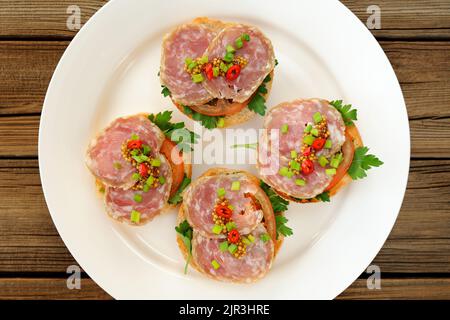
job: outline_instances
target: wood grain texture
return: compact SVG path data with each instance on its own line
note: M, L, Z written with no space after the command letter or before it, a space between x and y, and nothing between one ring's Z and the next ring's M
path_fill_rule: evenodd
M67 286L66 279L62 278L0 278L0 300L69 300L98 300L113 299L109 295L100 288L95 282L90 279L81 279L81 285L80 289L68 289Z
M358 279L343 293L337 299L450 299L450 279L446 278L422 278L400 279L384 279L382 274L381 283L381 289L368 290L366 279ZM81 290L68 290L66 284L66 279L62 278L0 278L0 300L9 299L44 299L48 300L55 299L110 299L112 298L90 279L81 279Z
M396 224L387 242L376 258L374 263L380 266L383 272L416 272L420 273L431 272L437 273L450 272L450 208L449 204L450 184L450 160L412 160L411 173L405 201ZM59 237L52 223L41 191L37 160L5 160L0 160L0 199L4 199L0 203L0 273L28 272L65 272L67 267L75 262Z
M420 278L398 279L384 279L382 273L381 278L381 289L368 290L367 285L367 279L359 279L356 281L339 296L338 299L412 299L430 299L428 300L450 299L450 278Z
M450 43L440 42L381 42L383 47L395 69L404 92L405 99L407 104L410 121L413 157L450 157ZM40 112L49 80L59 58L69 42L37 41L22 42L14 41L1 42L0 53L0 116L11 116L0 118L0 134L7 138L0 141L0 156L32 156L37 154L38 116L29 117L15 116L17 114L25 115L29 114L34 115Z
M341 2L348 7L365 24L370 14L366 11L369 6L375 4L381 8L381 30L371 30L374 35L381 38L401 38L424 39L429 38L446 39L450 38L450 2L437 0L399 0L395 1L381 0L374 2L370 0L345 0ZM81 11L81 19L82 25L100 8L108 1L102 0L60 0L56 1L50 0L20 0L16 1L0 0L0 38L39 37L70 38L74 36L77 30L69 30L66 23L69 16L66 9L71 5L77 5Z
M78 30L70 30L67 26L67 21L72 12L68 10L69 6L75 5L80 8L81 16L81 24L83 24L108 1L104 0L60 0L56 1L52 0L18 0L14 1L8 0L0 0L0 37L15 38L45 37L54 38L72 38Z
M24 42L14 41L5 41L0 43L0 115L15 114L33 114L41 112L42 106L47 88L54 70L59 60L68 44L68 42L50 42L28 41Z
M401 39L399 38L418 39L425 39L429 38L436 39L446 39L450 38L450 4L448 1L436 0L429 0L425 1L417 0L398 0L394 1L390 0L380 0L376 1L368 0L342 0L341 2L346 5L365 25L370 14L367 12L367 8L372 5L378 5L381 11L381 30L371 30L372 34L377 37L382 38Z

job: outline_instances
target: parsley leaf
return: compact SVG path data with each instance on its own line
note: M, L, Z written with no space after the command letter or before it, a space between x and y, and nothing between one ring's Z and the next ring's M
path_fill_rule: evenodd
M170 121L172 117L172 111L166 111L155 114L149 114L148 119L158 126L163 132L167 138L176 143L180 150L184 152L189 152L193 150L192 145L196 143L199 137L200 136L191 131L186 128L184 122L173 123Z
M269 73L264 79L262 84L257 89L255 94L249 103L248 106L249 109L262 116L264 116L266 111L265 98L260 94L264 94L268 92L266 85L267 82L271 81L271 78Z
M330 199L329 192L325 191L324 192L316 196L315 199L316 199L323 202L330 202Z
M260 186L267 195L270 201L274 211L276 213L287 211L289 202L281 197L268 185L265 182L261 181Z
M182 182L179 187L177 191L168 201L170 204L174 204L175 205L179 203L183 200L182 195L182 193L187 186L191 183L191 179L184 175L183 181Z
M192 256L192 245L191 243L193 234L193 230L192 228L187 221L187 220L182 221L177 227L175 227L176 232L180 235L188 252L188 256L186 262L185 268L184 270L185 274L187 273L187 269L191 258Z
M331 101L330 104L338 110L341 114L343 119L346 126L350 126L354 125L353 120L357 120L357 110L355 109L351 109L352 105L351 104L343 105L343 101L341 100L334 100L336 101Z
M276 222L277 240L280 234L284 236L291 236L293 233L292 229L290 227L286 226L286 224L288 221L288 219L282 215L280 214L279 214L275 216Z
M216 116L210 116L204 115L193 110L189 107L188 106L184 106L184 111L187 115L191 115L192 119L193 119L200 122L205 128L210 129L216 128L220 117Z
M161 93L164 97L171 96L171 92L170 91L166 86L162 85L161 84L162 89Z
M360 147L355 150L353 161L347 173L350 175L353 180L361 179L367 176L366 171L373 167L379 167L384 163L374 155L370 154L366 154L370 148L364 147Z

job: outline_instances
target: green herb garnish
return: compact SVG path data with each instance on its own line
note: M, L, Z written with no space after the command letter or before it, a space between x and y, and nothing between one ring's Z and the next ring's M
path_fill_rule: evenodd
M222 117L216 116L210 116L204 115L193 110L189 107L188 106L184 106L184 113L191 116L193 120L199 121L205 128L210 129L216 128L219 120Z
M276 222L277 240L280 234L284 236L291 236L293 233L292 229L290 227L286 226L286 224L288 221L288 219L282 215L280 213L275 216Z
M315 199L323 202L330 202L330 199L329 192L326 191L316 196Z
M260 186L267 195L270 201L274 211L276 213L287 211L289 202L286 200L280 197L271 187L262 181L261 180Z
M161 93L164 97L171 96L171 92L170 91L165 85L161 85L162 89Z
M353 180L361 179L367 176L366 171L373 167L379 167L384 163L374 155L370 154L366 154L370 148L366 147L358 147L355 151L352 163L347 173L350 175Z
M350 126L354 125L353 120L357 120L357 110L355 109L351 109L352 105L351 104L343 105L343 101L341 100L335 100L330 102L330 106L331 105L337 109L341 114L343 119L346 126Z
M256 113L261 115L264 116L266 111L265 98L260 94L263 93L267 93L266 83L270 82L271 80L270 74L269 73L264 79L262 84L258 87L257 91L251 100L248 105L248 108Z
M186 275L189 263L192 256L192 242L193 230L192 228L186 220L182 221L177 227L175 227L176 232L180 235L186 247L188 252L188 256L187 258L185 267L184 272Z
M184 175L184 177L182 183L181 182L180 186L176 192L168 201L170 204L174 204L175 205L179 203L183 200L182 195L182 193L187 186L191 183L191 179Z
M181 152L189 152L193 150L192 145L196 143L199 137L199 135L191 131L186 128L184 122L172 123L171 121L172 115L172 111L166 111L156 114L149 114L148 119L158 126L163 132L167 138L176 143Z

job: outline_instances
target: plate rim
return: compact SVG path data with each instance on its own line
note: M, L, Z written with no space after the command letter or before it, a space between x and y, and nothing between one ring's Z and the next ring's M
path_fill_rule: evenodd
M44 157L42 153L44 149L43 132L43 125L47 120L50 107L46 107L49 103L49 98L57 80L57 75L60 73L67 58L71 53L72 50L85 35L90 27L95 24L97 17L105 14L117 3L122 2L119 0L112 0L106 4L91 17L73 39L62 56L56 67L46 93L43 105L39 129L38 150L39 171L42 184L42 188L44 195L52 220L55 225L62 240L73 256L86 272L89 275L98 273L91 270L85 269L79 261L84 260L79 252L73 248L72 243L68 243L68 239L61 234L62 227L57 220L55 211L49 204L50 193L49 188L45 183L46 179L44 172L46 165L43 161ZM407 184L408 174L403 177L403 193L397 209L395 210L397 213L390 224L385 230L383 239L380 246L372 255L371 261L376 256L389 235L393 227L398 216L399 212L405 193ZM383 51L383 55L386 60L389 67L395 78L397 87L396 89L400 94L403 103L401 106L406 113L407 111L402 91L399 83L391 64ZM348 14L358 21L362 26L370 37L376 42L377 49L382 51L382 49L374 37L351 11L341 3L337 2L339 6L344 7ZM96 280L97 275L91 277L97 284L114 297L122 297L114 292L115 291L103 282L101 283ZM341 289L337 294L332 296L329 295L325 298L333 298L339 294L353 282L341 285ZM410 159L410 142L408 138L407 144L408 152L407 170L409 171ZM410 132L408 118L406 118L408 135L410 138ZM354 282L359 274L352 278Z

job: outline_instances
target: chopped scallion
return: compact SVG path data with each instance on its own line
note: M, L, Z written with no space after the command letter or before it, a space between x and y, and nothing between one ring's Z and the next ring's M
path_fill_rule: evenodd
M137 192L134 196L134 201L139 203L142 202L142 195L138 193Z
M290 154L292 159L293 159L297 158L298 154L295 150L291 150Z
M133 173L132 178L133 180L137 180L136 181L141 179L141 177L139 173Z
M279 173L282 177L283 176L287 177L289 172L289 168L287 167L282 167L281 169L280 167Z
M225 123L225 119L222 117L220 117L217 122L217 127L220 128L224 127Z
M236 224L232 221L228 222L226 225L227 231L232 231L230 230L236 229Z
M290 167L294 170L300 170L301 166L299 162L295 161L290 161Z
M288 124L283 124L281 128L281 132L284 134L286 134L288 132L289 128Z
M243 42L241 37L237 38L235 41L235 45L237 49L239 49L243 47Z
M190 71L195 68L198 64L194 61L192 62L188 65L188 68Z
M159 182L162 186L166 181L166 179L162 176L160 176L159 178Z
M238 181L233 181L231 186L231 190L233 191L237 191L240 190L240 182Z
M215 270L219 269L220 268L220 264L215 260L213 260L212 259L211 264Z
M334 168L330 168L332 169L327 169L325 170L327 175L335 175L336 173L336 169Z
M303 139L303 142L308 145L312 145L315 139L314 136L310 135L306 135Z
M130 221L134 223L139 223L140 221L140 214L141 216L140 212L136 211L137 210L132 210L131 213Z
M265 243L270 240L270 236L266 233L264 235L263 233L260 237L260 238L263 242L264 243Z
M227 62L232 62L234 59L234 54L230 52L227 52L224 57L223 60Z
M219 188L217 191L217 193L218 197L222 197L225 196L226 192L224 188Z
M236 251L237 250L237 246L234 244L232 244L228 246L228 251L232 254L234 254Z
M311 134L316 137L320 136L319 135L319 130L315 128L311 129Z
M312 125L310 124L309 124L305 127L304 132L306 133L310 133L312 129Z
M226 48L226 52L229 53L235 53L236 50L235 49L232 45L227 45Z
M161 164L161 160L158 158L154 158L156 159L152 159L151 164L151 166L155 167L159 167Z
M146 181L146 185L151 186L154 184L154 178L153 176L149 176Z
M213 75L214 77L218 77L220 72L219 67L213 67Z
M223 229L222 226L218 225L214 225L212 229L212 231L213 233L218 235L219 234L221 233Z
M296 185L300 186L304 186L306 183L306 181L302 179L296 179L295 182Z
M321 116L320 112L316 112L313 116L313 119L316 124L322 121L322 114Z
M220 251L224 252L228 250L228 242L226 241L222 242L221 242L219 246Z
M200 83L204 81L204 78L202 74L200 73L196 74L193 74L192 77L192 81L195 83Z
M329 162L324 156L320 156L318 160L319 164L323 167L325 167Z

